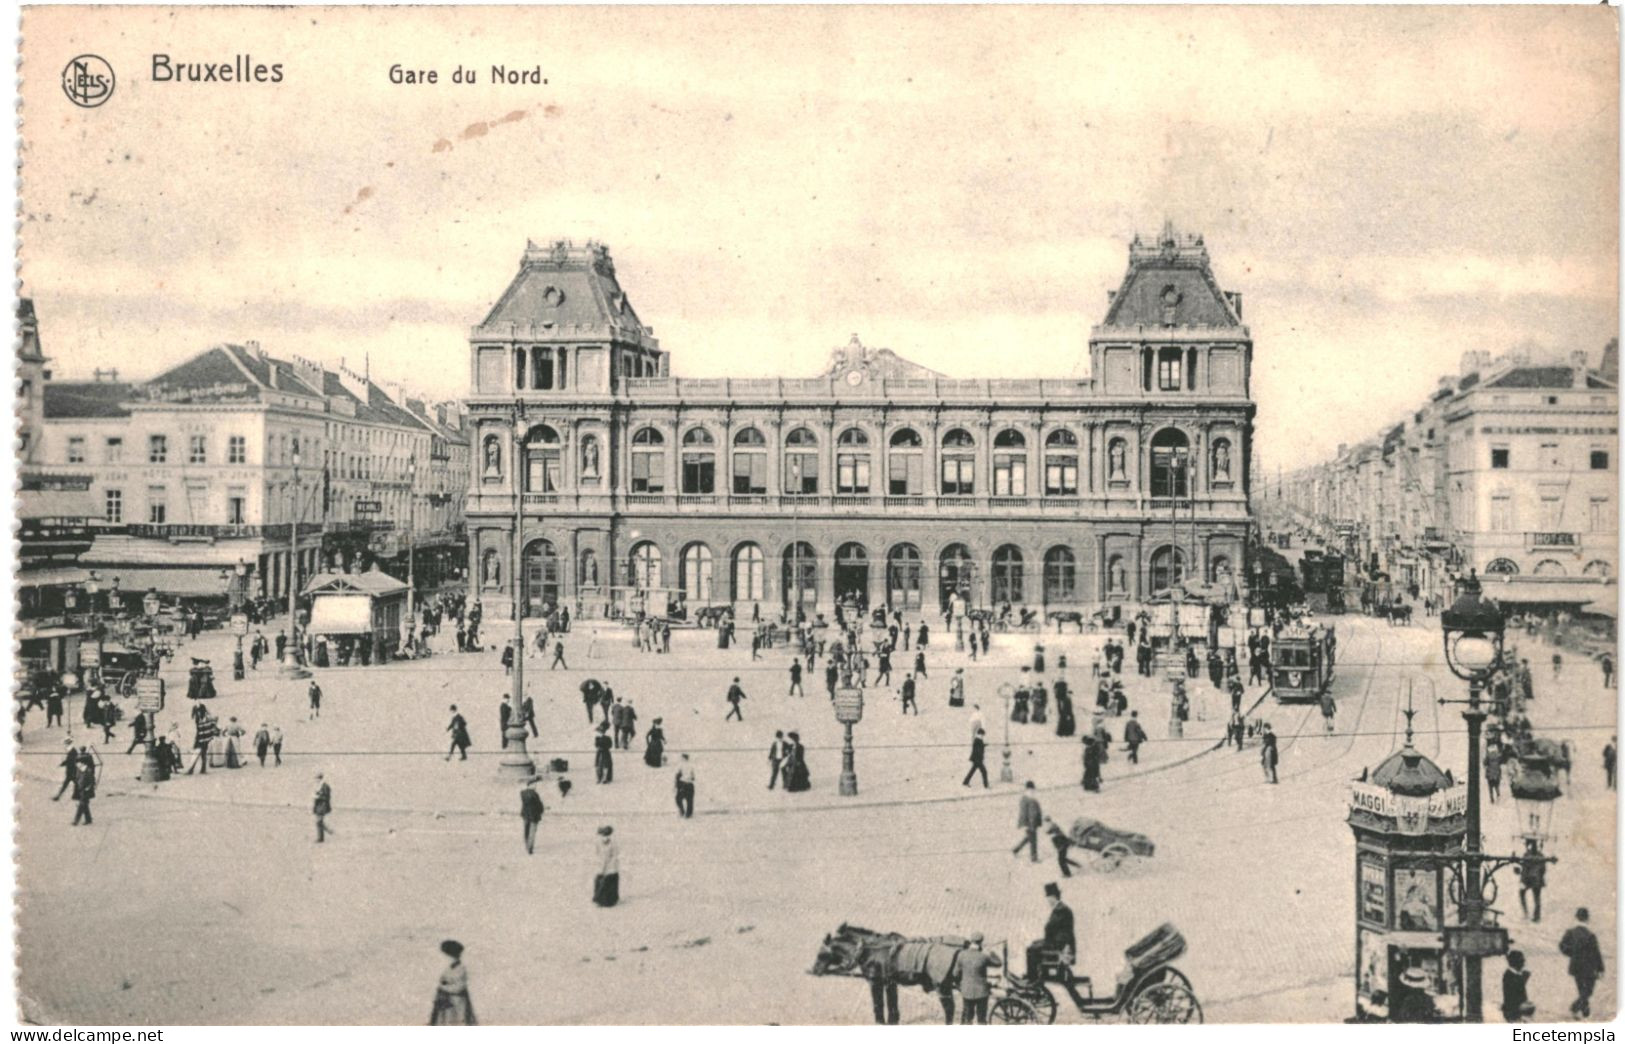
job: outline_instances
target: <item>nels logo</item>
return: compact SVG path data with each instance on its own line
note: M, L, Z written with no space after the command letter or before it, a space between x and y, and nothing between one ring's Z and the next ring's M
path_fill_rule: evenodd
M88 54L72 58L62 73L62 86L69 100L80 107L93 108L104 104L112 95L115 84L115 76L109 64L99 56Z

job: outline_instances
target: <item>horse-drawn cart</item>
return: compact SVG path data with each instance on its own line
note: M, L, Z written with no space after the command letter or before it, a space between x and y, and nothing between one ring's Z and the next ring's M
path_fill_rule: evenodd
M995 1023L1024 1024L1053 1024L1058 1006L1049 985L1058 985L1067 993L1080 1013L1096 1019L1119 1015L1134 1023L1202 1023L1202 1009L1188 978L1170 963L1185 953L1186 941L1174 926L1166 923L1125 950L1126 963L1109 994L1096 995L1090 978L1074 976L1070 967L1058 959L1045 961L1037 983L1006 974L996 988L989 1019Z
M1156 846L1146 835L1112 828L1097 820L1080 817L1074 821L1068 834L1075 847L1097 853L1101 859L1100 868L1111 871L1127 863L1132 864L1143 858L1153 857Z

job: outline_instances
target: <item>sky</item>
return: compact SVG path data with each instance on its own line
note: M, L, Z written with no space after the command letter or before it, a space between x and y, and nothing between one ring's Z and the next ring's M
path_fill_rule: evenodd
M1611 6L1404 8L608 8L499 9L27 8L22 32L21 275L57 377L87 376L99 366L142 379L217 342L257 340L270 352L360 367L438 398L467 393L468 335L512 279L527 240L596 239L610 245L622 285L683 376L813 375L850 335L956 377L1086 375L1088 335L1123 276L1133 234L1156 235L1165 220L1205 237L1221 287L1241 293L1255 346L1253 381L1260 457L1266 471L1315 462L1415 408L1468 350L1599 353L1618 322L1618 22ZM280 84L152 83L152 55L182 62L282 64ZM71 105L59 83L68 58L88 51L116 69L115 93L97 109ZM489 84L491 65L540 70L547 84ZM438 84L390 84L394 64L438 71ZM450 82L458 65L479 71L478 84Z

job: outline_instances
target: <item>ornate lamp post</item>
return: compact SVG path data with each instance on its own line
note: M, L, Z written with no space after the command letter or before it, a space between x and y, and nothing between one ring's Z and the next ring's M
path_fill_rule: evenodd
M510 465L514 505L510 568L512 592L513 638L513 658L510 723L506 735L506 749L500 764L504 774L511 776L529 776L535 774L535 764L527 749L527 732L523 714L525 649L523 623L522 551L523 547L523 488L520 470L526 426L521 408L516 404Z
M407 597L408 641L415 632L416 627L415 606L415 513L416 459L414 455L408 457L409 506L408 529L408 588Z
M290 524L290 547L288 577L288 596L289 638L288 655L279 672L284 679L295 680L307 679L312 675L302 666L302 650L297 618L297 596L299 588L298 527L300 518L299 503L299 476L300 454L296 443L292 450L292 470Z
M1003 745L1001 757L1000 779L1001 783L1013 783L1014 781L1009 733L1009 725L1012 711L1011 702L1015 691L1014 686L1007 682L1000 685L997 691L1003 703Z
M844 726L844 740L842 756L842 769L839 781L839 795L844 796L857 796L858 786L855 770L855 752L853 742L853 726L862 719L864 701L863 690L855 686L847 685L836 690L834 701L836 720Z
M1467 817L1462 888L1459 905L1463 927L1470 933L1484 927L1487 904L1483 890L1480 793L1481 781L1481 729L1486 716L1481 700L1484 686L1501 662L1505 620L1497 604L1481 599L1481 588L1474 574L1459 584L1460 594L1452 607L1441 614L1444 654L1451 672L1469 684L1469 697L1462 715L1468 726L1468 770ZM1464 955L1465 1022L1483 1022L1482 953L1471 950ZM1441 704L1464 702L1441 700Z

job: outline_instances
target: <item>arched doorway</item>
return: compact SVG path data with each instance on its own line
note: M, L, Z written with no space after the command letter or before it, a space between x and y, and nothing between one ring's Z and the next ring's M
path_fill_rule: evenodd
M866 549L859 543L847 543L839 547L836 552L834 568L834 595L837 602L842 602L850 598L855 599L858 606L866 609L868 600L869 566Z
M693 605L709 605L712 598L713 556L711 549L703 543L694 543L687 546L682 553L680 565L682 587L689 603Z
M992 559L992 601L996 606L1007 602L1018 606L1025 601L1024 558L1020 549L1012 545L1004 545L994 551Z
M522 614L527 617L542 616L558 605L560 592L559 579L559 563L555 548L551 541L544 539L532 541L525 549L523 561Z
M1153 595L1172 587L1184 579L1185 557L1179 549L1165 546L1152 553L1150 560L1150 588Z
M952 595L957 593L966 605L970 605L974 575L973 557L964 544L954 543L943 549L939 557L939 606L946 608Z
M760 547L753 543L745 543L735 550L733 558L733 577L732 600L736 602L758 602L764 597L765 585L765 558Z
M805 542L798 542L784 548L782 564L782 597L784 605L794 613L797 607L810 618L817 601L817 555L813 547Z
M1162 498L1183 498L1189 496L1189 443L1187 437L1176 428L1166 428L1157 433L1151 441L1151 496Z
M1073 604L1078 600L1076 564L1075 556L1070 548L1063 546L1054 546L1046 553L1044 563L1044 602L1045 606Z
M922 560L918 548L911 544L900 544L893 547L888 554L887 571L888 603L892 609L919 609L922 604Z

